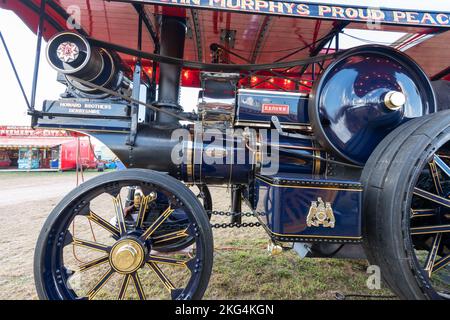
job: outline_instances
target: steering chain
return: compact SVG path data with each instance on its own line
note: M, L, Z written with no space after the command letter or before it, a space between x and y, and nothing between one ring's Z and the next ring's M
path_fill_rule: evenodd
M219 229L220 228L238 228L255 227L259 227L263 225L259 222L252 222L248 223L244 222L242 223L232 222L230 223L217 223L211 224L211 228ZM208 214L220 216L239 216L252 217L263 216L266 214L263 212L236 212L214 211L207 211Z

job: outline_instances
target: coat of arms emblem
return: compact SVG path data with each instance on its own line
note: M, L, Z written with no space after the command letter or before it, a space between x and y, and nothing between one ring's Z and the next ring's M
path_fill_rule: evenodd
M309 227L313 226L318 227L321 225L325 227L335 228L335 219L332 207L331 208L331 203L327 202L323 202L322 198L319 197L317 201L312 201L307 217L307 226Z

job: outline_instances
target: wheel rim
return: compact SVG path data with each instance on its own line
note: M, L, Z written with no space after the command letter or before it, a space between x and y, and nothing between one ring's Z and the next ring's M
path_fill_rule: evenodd
M424 283L425 290L429 292L432 298L450 298L450 175L450 144L448 143L441 147L429 157L418 176L417 181L412 193L410 215L408 221L410 238L414 255L413 263L420 272L420 278Z
M119 299L134 298L141 299L154 298L187 299L192 298L199 289L202 276L206 269L203 265L206 252L205 245L199 226L198 219L191 206L181 200L173 191L169 191L165 187L141 181L128 180L100 184L78 196L65 207L53 224L44 248L42 259L45 267L42 275L46 294L51 299ZM181 252L163 253L154 249L158 246L170 241L183 239L189 237L193 240L189 248ZM164 223L175 212L182 212L188 221L183 229L169 232L164 229ZM122 201L126 188L131 187L141 189L143 196L140 207L135 207L133 203L129 206ZM150 209L155 194L164 195L165 208L158 207ZM112 204L108 205L108 213L99 213L100 208L104 207L108 197Z

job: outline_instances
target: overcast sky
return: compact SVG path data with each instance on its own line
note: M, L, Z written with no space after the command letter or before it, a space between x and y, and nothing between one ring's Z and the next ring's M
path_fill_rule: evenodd
M36 37L11 11L0 9L0 29L8 45L25 88L27 95L30 96L34 60ZM0 95L1 99L0 110L0 125L29 125L30 121L28 116L26 116L26 106L5 53L4 49L0 45ZM450 0L430 0L426 1L420 0L367 0L361 1L349 0L327 1L312 1L306 0L300 2L316 2L337 4L362 5L373 7L391 7L395 8L435 10L440 11L450 11ZM50 68L44 57L43 52L45 48L45 43L42 49L42 54L40 74L37 99L37 106L41 107L43 99L57 99L60 93L64 92L64 87L55 81L56 77L56 72ZM195 92L189 91L185 91L182 97L183 101L189 110L194 104L197 98Z

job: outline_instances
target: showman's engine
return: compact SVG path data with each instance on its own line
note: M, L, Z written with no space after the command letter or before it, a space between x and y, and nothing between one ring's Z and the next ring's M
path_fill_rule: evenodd
M276 164L280 172L330 176L356 174L354 168L363 165L378 142L396 127L408 119L434 111L434 97L426 76L408 57L388 47L364 46L349 50L334 60L315 83L310 94L238 88L240 73L202 72L197 113L185 113L179 103L179 95L181 67L161 62L157 101L149 101L157 111L147 109L139 124L135 123L136 112L128 99L132 93L132 72L124 67L119 55L112 51L92 46L87 39L75 33L63 32L53 37L48 43L47 56L50 65L59 72L68 88L60 101L46 101L38 125L44 127L63 127L89 131L110 147L126 166L148 168L166 172L188 183L251 184L255 176L274 164L269 155L280 154ZM183 58L184 26L182 19L165 17L161 25L161 33L169 33L162 39L172 39L161 43L161 55ZM176 129L187 128L191 134L174 138ZM181 125L178 116L185 119L197 121L198 125ZM103 92L100 87L119 93L119 97ZM94 84L97 88L81 83L78 79ZM350 164L336 169L343 161ZM214 159L213 163L205 161L205 158ZM180 149L174 158L174 151Z
M399 298L447 298L449 269L450 231L450 125L449 86L448 58L436 45L446 41L446 13L383 8L377 11L379 30L404 33L389 46L371 44L345 49L342 45L353 30L363 29L375 13L358 7L308 4L308 13L289 12L292 1L251 1L264 4L257 13L244 1L204 1L200 7L197 1L92 1L92 6L81 6L79 28L68 31L72 1L22 1L0 0L0 7L12 7L38 35L31 100L24 95L34 127L67 130L94 137L110 149L127 169L101 174L85 182L66 195L47 217L36 245L34 272L38 296L45 299L116 298L147 298L199 299L204 295L212 269L215 249L213 238L227 233L211 231L242 227L252 239L251 227L262 227L269 237L268 251L273 255L291 248L303 257L368 258L371 265L379 266L386 283ZM47 40L46 59L65 88L59 99L44 101L41 111L34 108L42 42ZM210 186L226 186L227 192L210 192ZM258 237L246 244L246 250L260 241ZM426 74L407 52L425 66ZM222 206L229 196L229 209ZM100 252L97 259L90 250Z
M241 198L254 210L265 212L264 223L274 240L311 243L318 235L331 243L359 243L361 238L361 218L362 186L359 180L362 168L376 146L393 130L410 119L436 112L435 96L427 76L408 56L390 47L373 45L362 46L340 52L316 78L310 91L256 90L241 80L250 76L243 70L222 73L218 68L198 72L201 84L196 112L185 112L179 102L184 53L186 24L184 18L163 16L160 23L159 55L173 60L153 61L153 77L145 77L142 71L141 59L135 59L133 69L124 64L124 52L118 54L120 47L106 44L68 32L57 34L48 42L47 55L50 65L57 70L68 89L58 101L45 101L42 112L34 118L35 126L65 128L88 133L106 144L128 168L145 168L164 172L190 185L226 184L232 186L233 210L239 213ZM306 228L307 215L312 205L327 207L323 200L334 203L333 210L338 222L327 228ZM337 248L314 246L317 255Z

